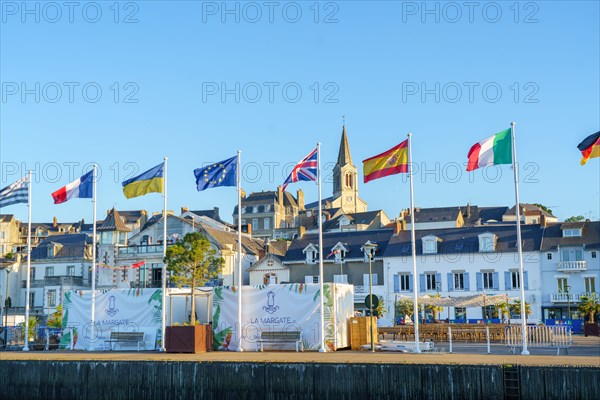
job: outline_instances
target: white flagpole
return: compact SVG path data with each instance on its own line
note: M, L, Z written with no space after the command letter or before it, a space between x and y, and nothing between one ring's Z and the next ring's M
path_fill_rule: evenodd
M410 197L411 232L411 248L413 267L413 287L414 299L413 320L415 343L415 353L420 353L419 332L419 315L417 275L416 256L416 245L415 222L414 206L413 185L413 172L412 149L412 134L408 133L408 152Z
M165 345L166 331L166 277L167 271L164 259L166 257L167 247L167 218L168 220L167 211L167 162L168 158L164 157L163 186L163 263L161 275L162 275L162 317L161 315L162 322L161 326L162 330L160 351L166 351ZM190 317L195 318L195 315ZM192 288L193 291L196 288Z
M96 279L96 242L97 228L96 221L97 217L96 188L97 168L97 165L98 164L94 163L93 168L93 201L92 199L93 207L93 237L92 260L92 267L91 298L91 325L90 332L91 332L90 339L91 343L87 350L94 350L95 346L95 301Z
M522 249L521 227L520 220L520 208L518 186L518 172L516 151L515 128L515 122L511 122L512 153L515 188L515 198L516 202L515 211L517 231L517 244L519 260L519 274L521 301L521 317L522 339L522 355L529 355L527 344L527 335L526 308L524 282L524 273Z
M31 281L30 283L31 259L31 219L32 209L32 172L31 169L28 173L28 226L27 249L27 275L26 279L25 320L25 330L24 337L25 341L23 351L29 351L29 347L28 345L29 339L28 335L29 325L30 299L30 289Z
M243 352L242 337L242 240L241 207L241 151L238 149L237 155L236 178L237 182L238 202L238 253L237 266L238 274L237 272L238 300L238 333L239 339L237 348L235 350L239 352Z
M324 281L323 258L323 243L322 220L322 193L321 162L320 151L321 143L317 143L317 174L318 196L318 205L319 247L319 272L320 294L320 334L321 336L319 352L326 352L325 341L324 316Z

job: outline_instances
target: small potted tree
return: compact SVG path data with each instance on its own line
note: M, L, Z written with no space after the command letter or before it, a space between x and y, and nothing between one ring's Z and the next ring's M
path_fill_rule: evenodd
M164 261L167 265L167 269L170 273L170 279L180 288L185 287L190 288L192 295L190 321L181 326L169 326L166 330L165 342L167 352L182 353L196 353L209 351L212 345L211 335L212 331L210 325L206 324L199 325L195 313L195 288L203 286L211 280L217 278L222 269L224 261L221 257L217 257L215 249L211 247L209 240L202 233L194 232L186 234L182 241L176 243L168 248Z
M588 320L584 322L584 336L600 336L600 330L598 324L595 320L595 315L600 313L600 305L595 297L581 296L580 301L578 308L579 314Z

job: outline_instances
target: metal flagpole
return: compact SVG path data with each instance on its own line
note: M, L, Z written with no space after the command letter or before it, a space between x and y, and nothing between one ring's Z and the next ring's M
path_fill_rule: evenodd
M242 236L241 232L242 228L241 221L241 151L238 150L236 173L238 200L238 255L237 266L238 272L237 276L238 296L238 333L239 339L236 351L241 352L243 351L242 340Z
M521 299L521 317L522 339L522 355L528 355L530 354L527 347L527 333L526 308L524 282L524 273L522 249L521 227L520 222L520 208L518 186L518 173L516 151L515 128L516 123L512 122L511 125L512 152L515 188L515 198L516 202L515 211L517 231L517 244L519 260L519 275Z
M164 156L163 185L163 264L161 273L162 277L162 324L161 347L161 351L166 351L165 345L166 329L166 277L167 271L164 259L166 257L167 245L167 162L168 158ZM195 316L191 317L195 319Z
M96 188L97 166L94 162L93 169L93 201L92 199L93 207L93 237L92 260L92 271L91 294L91 322L90 333L91 331L90 339L91 343L87 350L94 350L95 334L95 301L96 279L96 228L97 230L96 221L97 217Z
M324 317L324 284L323 255L323 243L322 220L322 189L321 166L321 162L320 151L321 143L317 143L317 169L318 201L319 243L319 272L320 294L320 334L321 336L319 352L327 352L326 348L324 344L325 340Z
M27 270L26 285L25 326L25 330L24 337L25 341L23 351L29 351L29 345L28 347L29 337L29 323L30 301L30 291L31 279L30 275L31 267L31 225L32 203L32 172L30 169L28 172L28 227L27 250Z
M413 180L412 142L412 134L408 133L408 157L409 169L410 203L411 227L411 248L413 267L413 282L414 304L413 314L415 314L413 320L415 343L415 353L420 353L419 332L419 317L418 294L417 277L416 254L415 216L414 211Z

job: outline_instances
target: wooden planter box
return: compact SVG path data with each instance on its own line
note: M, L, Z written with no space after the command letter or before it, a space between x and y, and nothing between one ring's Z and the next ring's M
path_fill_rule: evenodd
M212 333L212 326L208 324L200 324L202 325L188 326L170 326L166 327L165 345L167 353L200 353L212 351L213 336Z
M584 323L584 336L600 336L600 328L598 324L599 323Z

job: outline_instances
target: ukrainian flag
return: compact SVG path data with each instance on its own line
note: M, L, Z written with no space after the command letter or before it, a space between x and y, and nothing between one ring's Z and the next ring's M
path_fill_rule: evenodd
M162 163L137 176L122 182L124 195L128 199L148 194L154 192L162 193L164 185L164 163Z

